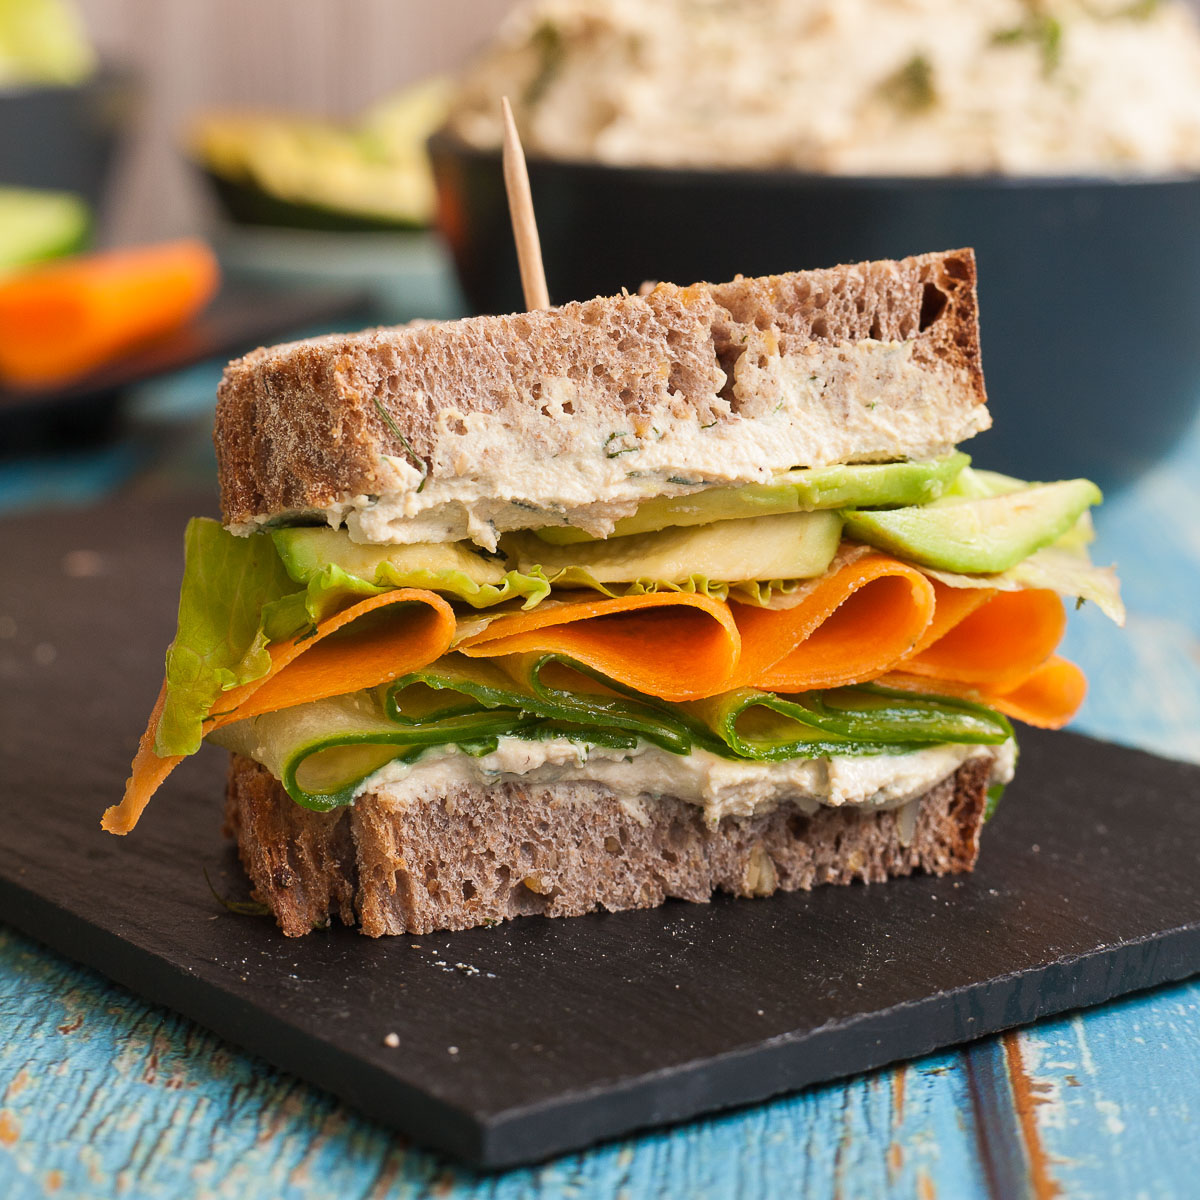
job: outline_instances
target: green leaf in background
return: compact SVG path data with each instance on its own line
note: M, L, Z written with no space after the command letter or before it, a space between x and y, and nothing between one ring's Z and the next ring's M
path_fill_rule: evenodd
M87 78L95 70L96 60L78 10L70 0L0 0L0 85L32 83L49 84L76 84Z
M83 248L90 230L90 212L85 202L73 193L0 186L0 275L6 271L72 253Z
M156 753L165 756L195 753L202 739L202 724L222 692L264 676L271 667L264 624L274 611L269 607L298 589L288 576L269 536L260 533L246 538L232 537L216 520L196 518L189 522L185 537L185 565L176 636L166 657L167 697L156 735ZM306 621L287 630L276 614L274 633L281 636L297 632Z

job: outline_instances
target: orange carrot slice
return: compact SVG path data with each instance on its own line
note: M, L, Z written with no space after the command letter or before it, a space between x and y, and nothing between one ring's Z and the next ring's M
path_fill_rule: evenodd
M1077 665L1059 656L1053 656L1009 690L994 690L962 682L908 674L904 671L889 673L877 681L886 686L909 691L947 695L984 704L1010 717L1035 726L1052 729L1060 728L1069 722L1082 704L1087 688L1086 677Z
M1052 591L1040 589L997 593L950 628L945 634L903 663L905 673L978 685L1001 693L1016 686L1050 658L1065 632L1066 616L1061 599Z
M1055 655L1014 689L994 699L993 706L1009 716L1034 726L1053 729L1061 728L1075 715L1084 700L1087 689L1086 677L1078 665Z
M528 652L561 653L639 691L671 701L698 699L726 690L739 655L740 633L728 605L705 596L687 593L658 593L612 599L585 599L552 606L545 603L532 611L499 618L455 647L472 658Z
M450 605L436 593L418 589L399 589L368 598L321 622L310 637L270 645L271 668L266 676L229 691L221 698L222 711L207 722L207 729L215 729L235 721L335 695L340 695L381 684L430 663L450 649L456 621ZM105 811L101 826L110 833L126 834L134 828L151 797L182 758L157 756L153 743L165 700L164 684L134 759L122 802ZM399 612L388 612L386 622L355 623L369 614L396 604L407 606Z
M850 563L820 581L795 608L776 611L734 605L744 652L729 687L746 686L789 692L860 682L882 674L912 651L935 616L935 593L928 579L919 571L885 555L871 555Z
M204 242L188 240L81 256L20 272L0 282L0 374L9 384L25 388L43 388L59 384L102 366L133 346L182 325L211 300L220 279L216 258Z
M934 618L913 651L914 656L945 636L953 628L990 600L996 593L996 589L972 588L953 588L931 579L936 599Z

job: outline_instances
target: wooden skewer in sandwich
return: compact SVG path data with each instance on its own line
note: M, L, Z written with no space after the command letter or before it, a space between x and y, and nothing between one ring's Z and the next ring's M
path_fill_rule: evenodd
M504 126L503 170L526 307L530 310L550 308L550 303L526 162L510 103L506 95L501 101Z

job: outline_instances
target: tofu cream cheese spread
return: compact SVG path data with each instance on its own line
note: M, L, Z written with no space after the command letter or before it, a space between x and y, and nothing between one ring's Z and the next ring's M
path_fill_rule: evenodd
M427 478L404 457L387 456L385 485L374 495L348 496L320 512L332 527L344 526L354 542L403 544L472 541L491 551L503 531L570 524L595 537L605 537L646 498L689 494L707 487L764 482L781 470L856 462L935 458L991 424L983 404L966 407L913 358L915 343L862 339L852 347L808 345L800 354L765 356L765 366L753 365L754 379L735 378L734 396L779 395L777 409L748 420L733 419L705 428L692 416L652 410L633 423L606 412L585 415L586 405L567 421L577 386L569 379L544 379L542 406L516 405L502 413L441 410ZM832 409L822 395L831 384L846 394L845 404ZM231 527L236 534L252 531L252 524Z
M565 783L593 783L608 791L643 825L652 820L645 805L656 796L673 796L702 808L706 823L714 829L723 818L756 816L785 803L809 815L822 806L894 809L922 795L955 772L967 759L991 757L993 783L1006 784L1013 778L1016 742L1010 740L999 745L937 745L901 754L792 759L780 762L733 761L699 748L684 757L643 742L634 749L613 749L562 738L537 741L502 736L493 752L476 758L451 747L428 753L410 765L394 760L363 780L354 795L375 794L398 804L449 794L457 786L478 788L516 781L531 787Z

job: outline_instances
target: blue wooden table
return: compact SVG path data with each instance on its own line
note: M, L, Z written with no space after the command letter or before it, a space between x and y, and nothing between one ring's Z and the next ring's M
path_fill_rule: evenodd
M610 1197L730 1198L837 1197L996 1198L1200 1196L1200 981L1187 983L740 1112L620 1142L529 1169L482 1177L414 1148L331 1098L0 926L0 1197L185 1197L491 1198ZM1087 608L1073 619L1066 650L1089 671L1093 688L1076 727L1100 736L1200 762L1200 422L1169 460L1100 510L1096 556L1120 563L1131 619L1123 632ZM101 491L114 468L101 462Z

